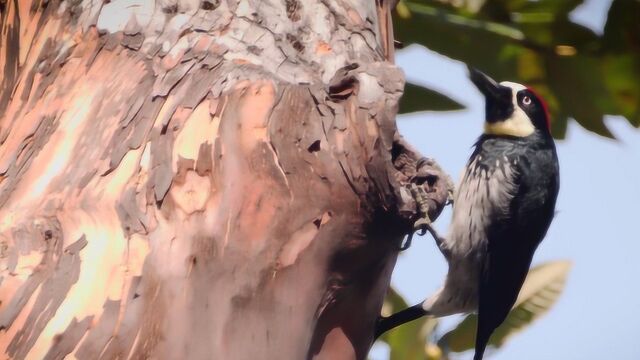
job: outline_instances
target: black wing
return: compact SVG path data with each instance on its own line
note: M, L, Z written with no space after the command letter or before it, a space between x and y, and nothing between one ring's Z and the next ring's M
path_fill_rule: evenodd
M487 233L487 255L482 264L479 288L479 302L475 360L480 360L492 333L504 320L515 302L529 269L533 255L538 245L544 237L553 217L558 189L558 169L538 168L538 164L547 162L529 161L529 156L519 156L515 179L517 192L511 200L508 215L493 222ZM555 151L537 153L531 156L555 156Z

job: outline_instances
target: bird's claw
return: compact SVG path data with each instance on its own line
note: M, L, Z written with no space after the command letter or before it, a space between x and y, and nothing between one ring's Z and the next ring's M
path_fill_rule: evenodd
M406 240L403 241L398 248L399 251L403 251L407 249L411 246L412 239L414 232L415 231L410 231L407 235Z
M421 236L425 235L431 225L431 221L428 215L420 218L414 223L413 230L415 232L417 231L420 236Z
M418 212L420 217L415 221L412 228L409 232L405 241L400 245L399 250L402 251L410 247L414 233L417 232L421 236L425 235L427 231L433 234L435 233L431 225L432 222L428 214L429 206L425 190L419 187L414 182L410 186L410 190L416 202Z
M428 214L429 208L428 200L424 188L418 187L416 183L412 183L410 189L413 196L415 200L417 205L417 209L420 216L414 223L413 230L416 231L421 231L420 235L424 235L429 227L430 227L432 222Z
M428 231L432 235L439 247L441 246L443 241L432 226L432 221L428 215L429 207L427 196L423 188L419 187L414 182L410 186L410 190L416 202L418 212L420 217L415 221L411 230L407 235L407 239L400 245L400 251L405 250L410 247L413 235L416 231L421 236L425 235ZM453 201L453 191L449 191L448 201Z

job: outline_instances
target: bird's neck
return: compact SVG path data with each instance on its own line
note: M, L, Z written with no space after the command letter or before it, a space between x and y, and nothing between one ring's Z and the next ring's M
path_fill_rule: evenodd
M475 145L478 146L485 142L490 140L504 142L524 143L530 146L538 145L544 147L550 146L554 146L554 142L552 137L550 134L542 132L538 130L527 136L518 136L498 134L493 134L483 133L478 139Z

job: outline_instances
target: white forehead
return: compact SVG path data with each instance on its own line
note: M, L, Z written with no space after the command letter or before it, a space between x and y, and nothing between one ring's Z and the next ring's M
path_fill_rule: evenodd
M526 86L525 86L521 84L507 81L499 82L501 83L499 84L510 88L514 90L514 93L517 93L518 91L526 89Z

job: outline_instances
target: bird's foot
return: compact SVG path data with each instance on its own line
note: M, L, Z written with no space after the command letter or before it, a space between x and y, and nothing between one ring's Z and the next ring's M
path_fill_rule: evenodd
M438 247L441 247L443 240L432 226L432 221L430 218L428 213L429 209L428 198L425 191L422 187L419 187L413 182L410 187L411 192L416 202L419 215L419 218L414 222L412 231L408 235L407 239L401 248L402 251L410 246L413 233L416 232L421 236L425 235L428 231L432 235L435 240ZM453 194L450 194L450 198L452 199Z

